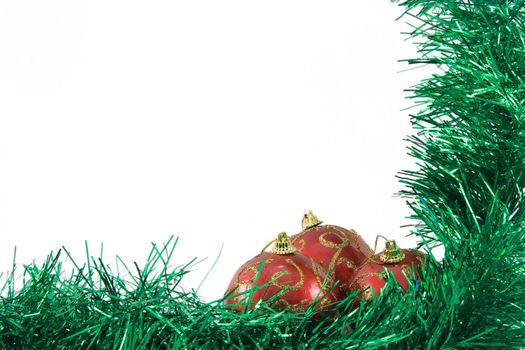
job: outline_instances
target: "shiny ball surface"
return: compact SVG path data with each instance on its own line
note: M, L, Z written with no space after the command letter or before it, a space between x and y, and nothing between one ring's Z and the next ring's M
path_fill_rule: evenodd
M225 305L241 312L246 309L253 309L258 302L269 300L285 288L288 289L268 305L275 310L282 310L286 308L293 312L304 312L319 297L319 303L315 306L319 311L323 310L331 304L341 299L340 291L336 288L332 289L334 281L330 276L326 276L325 270L310 258L297 252L291 254L281 255L268 252L264 252L248 261L237 270L229 285L225 296L232 296L224 300ZM254 287L263 285L267 283L271 283L264 288L243 294ZM258 270L261 270L256 281Z
M354 276L351 287L352 291L362 291L361 299L371 299L374 295L378 295L385 286L387 274L385 268L393 273L394 277L403 290L408 289L409 283L405 275L410 276L414 274L417 279L419 269L423 266L424 260L424 254L414 249L401 249L400 251L404 253L404 257L401 261L394 263L387 263L381 262L380 254L375 255L374 258L361 265Z
M338 226L332 225L318 225L304 230L298 234L291 237L293 244L298 251L305 255L310 257L316 262L320 264L325 270L330 272L339 283L341 290L347 294L350 290L350 285L359 265L374 254L372 250L364 240L357 234L355 230L348 230Z

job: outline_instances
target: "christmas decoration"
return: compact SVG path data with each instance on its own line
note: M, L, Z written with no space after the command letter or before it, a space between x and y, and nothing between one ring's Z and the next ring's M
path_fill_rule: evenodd
M275 242L275 246L271 252L263 252L248 261L238 269L229 285L224 302L227 305L231 305L239 312L246 309L252 309L261 301L271 300L269 307L278 310L288 309L294 312L303 312L315 302L319 300L316 308L320 310L341 299L339 289L334 287L334 281L321 266L308 257L298 252L292 244L289 237L284 232L279 234ZM252 288L267 285L253 291Z
M418 47L418 58L406 60L409 64L435 66L433 74L410 90L421 110L410 116L415 134L408 138L410 155L417 161L417 169L403 171L399 176L406 189L402 191L413 213L412 234L419 236L419 245L429 251L428 260L434 260L434 247L443 247L442 268L430 263L420 271L419 286L409 284L404 293L382 293L376 297L379 302L362 303L353 311L353 294L335 305L336 320L316 320L301 314L275 311L265 307L269 301L260 301L262 312L237 313L220 300L206 302L199 298L198 291L185 286L185 278L193 268L192 262L182 266L174 260L176 241L153 246L145 263L104 262L103 258L86 253L86 258L76 262L66 249L52 255L40 266L28 264L7 274L0 274L0 349L359 349L525 349L525 166L525 98L525 49L525 1L461 0L404 0L401 4L405 9L411 37ZM64 274L64 261L75 266Z
M301 253L310 257L321 265L325 270L330 271L339 282L340 289L347 294L350 290L350 284L357 267L365 260L373 255L373 252L365 241L357 234L355 230L348 230L338 226L332 225L322 225L322 223L310 210L303 215L302 223L303 231L300 233L291 237L293 244Z
M379 293L385 285L385 280L390 274L386 271L390 271L398 283L404 290L408 289L408 278L412 276L419 276L418 270L421 268L424 262L422 253L414 249L400 249L394 240L387 240L385 250L369 259L360 266L355 274L351 283L351 290L362 291L361 298L366 299L370 299Z

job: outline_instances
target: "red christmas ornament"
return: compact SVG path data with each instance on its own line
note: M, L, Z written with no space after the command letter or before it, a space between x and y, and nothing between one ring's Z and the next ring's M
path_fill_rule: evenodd
M294 245L301 253L310 257L322 266L325 270L330 271L338 282L341 289L344 293L350 292L350 285L354 275L359 265L374 254L366 242L357 234L355 230L348 230L338 226L330 225L320 225L323 223L310 211L303 215L302 223L303 231L291 238Z
M296 251L287 235L283 232L277 238L272 252L263 252L245 263L238 269L229 285L225 296L232 296L224 300L224 304L233 308L239 312L246 308L253 309L259 300L265 301L273 297L287 287L285 292L278 296L269 306L279 311L286 308L293 312L304 312L315 300L319 299L318 309L322 310L329 305L341 299L340 291L333 287L334 281L319 264L315 263L312 259ZM266 287L255 291L244 293L254 287L263 285L267 283L271 283ZM255 279L260 268L259 277Z
M419 275L418 270L423 266L424 260L424 254L415 249L400 249L394 240L387 240L385 250L372 258L360 266L353 279L351 289L354 290L362 291L361 298L366 300L371 299L374 295L378 295L385 285L385 279L388 275L385 270L385 268L391 271L399 284L405 291L408 287L408 281L405 275L410 276L413 274L417 277Z

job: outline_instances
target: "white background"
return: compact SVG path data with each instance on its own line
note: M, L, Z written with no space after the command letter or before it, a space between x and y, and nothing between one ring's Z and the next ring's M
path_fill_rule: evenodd
M117 253L127 261L143 262L152 242L164 242L172 235L181 237L173 264L185 263L190 257L207 258L184 281L186 288L196 288L224 244L222 256L198 293L208 300L220 297L235 270L281 231L299 232L302 213L310 208L326 222L356 229L372 245L377 233L398 239L403 246L414 246L414 238L405 238L408 210L403 199L392 197L401 187L394 175L403 168L414 168L402 140L410 131L408 112L401 110L412 105L403 91L429 74L420 69L399 73L409 67L397 60L416 56L414 45L399 32L411 30L403 20L395 22L402 9L387 1L125 1L90 1L2 1L0 7L0 272L10 270L15 245L18 263L41 262L48 253L66 245L80 261L84 259L84 243L87 239L95 255L103 241L108 264Z

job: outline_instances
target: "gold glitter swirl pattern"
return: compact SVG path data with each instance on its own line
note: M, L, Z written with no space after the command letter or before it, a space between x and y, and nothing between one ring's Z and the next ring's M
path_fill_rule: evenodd
M424 263L424 261L423 257L418 254L416 257L416 259L422 266Z
M302 239L298 239L297 241L299 244L300 245L299 248L297 248L298 251L302 251L305 247L306 243L304 239L300 238Z
M371 287L368 287L367 289L363 291L361 295L364 300L371 300L373 297L371 289Z
M312 269L316 278L316 280L321 288L325 282L325 278L326 280L325 289L331 289L333 285L334 281L331 277L330 275L326 274L322 266L317 263L311 258L310 258L312 265Z
M257 273L260 263L255 263L257 264L251 264L246 267L240 271L238 273L236 276L234 286L234 290L238 290L240 286L245 286L249 288L253 283L257 274ZM249 272L253 270L253 277L249 279L245 280L241 282L240 280L240 276ZM274 259L267 259L266 258L265 263L270 264L272 263Z
M403 264L401 267L402 271L404 272L406 276L411 276L413 272L411 267L409 265Z
M319 237L319 241L323 246L331 248L336 250L336 251L331 260L330 265L329 273L335 276L335 270L334 268L340 258L340 254L342 253L343 249L347 247L350 242L346 235L335 227L327 225L326 227L330 229L328 232L326 232ZM335 243L326 239L327 234L333 234L338 237L342 241L339 243Z
M257 266L251 265L242 270L237 274L235 284L235 289L238 291L240 286L244 286L249 288L249 287L253 282L255 278L257 270ZM254 273L253 277L247 280L245 280L241 282L240 279L240 275L246 273L251 272L249 271L253 271Z
M372 277L378 277L383 278L383 276L381 273L377 272L373 273L369 273L361 275L355 280L354 280L353 284L355 284L359 287L361 288L365 288L367 286L364 282L363 283L364 279Z
M292 285L280 282L278 277L283 274L281 272L277 272L273 274L272 279L273 280L272 284L280 288L282 288L289 287L287 291L295 291L301 289L304 284L304 274L302 270L292 259L289 258L285 261L296 269L299 274L299 280L296 284Z
M329 227L331 231L328 231L319 236L319 241L323 246L334 249L342 249L349 245L349 241L347 237L342 233L338 230L332 226L327 226L327 228ZM338 237L341 241L340 243L336 243L329 241L326 237L326 236L332 234Z
M332 303L330 299L325 296L325 297L322 298L319 303L320 308L322 309L326 307Z
M351 229L347 231L349 231L351 236L351 239L358 249L360 249L359 236L355 230L353 229ZM344 231L337 227L332 226L331 229L338 233L346 239L348 243L347 235Z
M338 265L340 264L344 264L355 271L356 267L355 263L349 259L345 257L339 257L337 260L336 264ZM351 282L350 280L347 280L346 284L343 279L342 281L340 278L339 282L341 287L348 288L350 288L352 283Z
M311 257L310 260L312 265L312 269L316 278L316 279L320 286L321 284L322 286L323 280L322 275L324 272L321 266L315 262Z
M356 269L356 264L352 261L349 259L345 257L339 257L338 261L337 259L337 264L345 264L349 267L355 269Z
M308 301L306 299L302 300L298 303L294 304L290 304L287 300L283 299L279 299L277 300L271 304L271 307L277 310L283 310L287 308L292 312L296 313L301 312L305 312L309 305Z
M384 277L385 276L381 273L378 272L374 273L370 273L364 274L358 277L354 282L357 286L362 292L361 297L366 300L371 300L373 296L372 292L372 288L369 284L365 284L363 281L367 278L372 277L379 277L383 279Z

